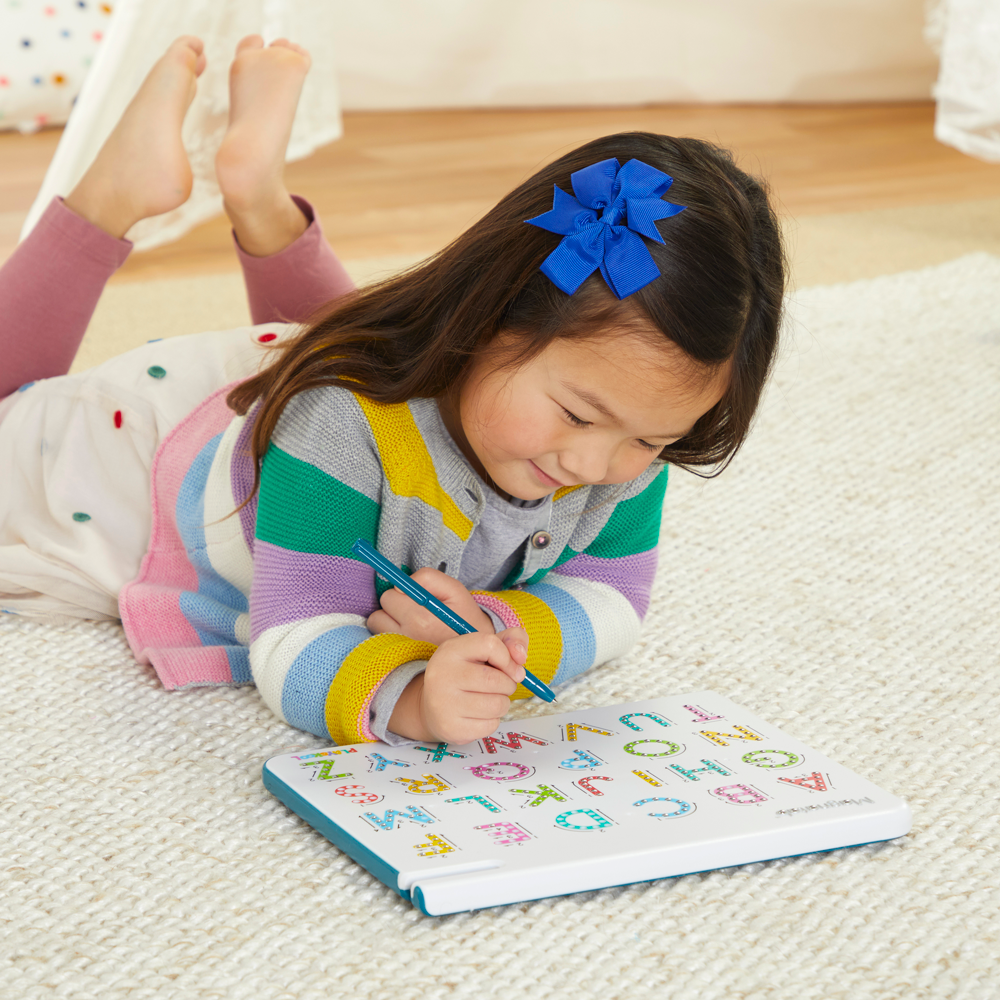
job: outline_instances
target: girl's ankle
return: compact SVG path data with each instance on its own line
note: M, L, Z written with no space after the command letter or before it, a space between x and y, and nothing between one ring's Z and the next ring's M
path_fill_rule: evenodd
M224 205L240 247L251 256L266 257L279 253L298 239L308 227L309 221L287 192L283 191L281 195L263 205L259 203L252 209L245 209L226 200Z

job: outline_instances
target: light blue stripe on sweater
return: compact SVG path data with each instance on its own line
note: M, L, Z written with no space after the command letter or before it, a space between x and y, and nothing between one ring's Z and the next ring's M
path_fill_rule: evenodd
M204 500L205 485L222 436L221 432L206 443L186 473L178 494L175 512L177 526L189 559L198 575L198 592L183 591L178 599L180 609L204 646L224 646L226 650L234 683L252 682L248 653L236 637L236 621L248 608L246 597L214 569L206 552Z
M555 675L550 685L559 684L584 671L593 665L596 652L596 641L590 619L583 607L576 599L559 587L546 583L539 583L522 588L546 603L558 619L563 643L562 655Z
M323 633L304 647L298 654L286 673L282 690L281 711L289 725L326 738L330 738L325 718L325 707L328 690L343 660L360 643L372 636L366 628L356 625L346 625Z

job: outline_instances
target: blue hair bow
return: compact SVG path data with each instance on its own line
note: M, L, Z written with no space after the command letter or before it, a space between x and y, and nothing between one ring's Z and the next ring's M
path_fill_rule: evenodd
M674 180L670 176L634 158L621 167L615 157L591 165L570 175L575 198L555 186L552 210L525 222L565 237L539 268L555 285L568 294L573 294L598 267L609 287L619 300L632 294L656 278L661 273L639 234L661 243L665 242L654 225L655 221L678 214L685 207L661 199Z

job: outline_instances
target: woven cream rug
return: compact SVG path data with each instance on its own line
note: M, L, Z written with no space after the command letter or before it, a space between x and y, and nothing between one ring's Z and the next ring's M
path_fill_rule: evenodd
M118 627L46 627L11 619L0 623L0 705L3 727L0 995L4 1000L183 998L242 1000L427 1000L494 997L558 1000L993 1000L1000 995L1000 829L997 791L1000 697L1000 258L977 254L925 270L798 292L778 373L752 439L728 471L715 482L677 473L667 496L661 571L642 641L630 655L559 692L562 711L707 687L722 692L911 803L915 829L898 841L440 918L424 918L267 795L258 777L265 757L317 742L275 721L252 688L168 692L131 659ZM545 709L521 704L515 717Z

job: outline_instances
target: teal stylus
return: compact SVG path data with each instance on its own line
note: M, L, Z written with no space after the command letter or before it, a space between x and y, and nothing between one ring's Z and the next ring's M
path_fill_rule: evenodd
M446 605L382 555L367 540L360 538L352 545L352 551L379 574L417 603L425 607L441 621L459 634L469 634L477 631L473 626L456 614ZM543 700L550 703L556 699L552 690L528 670L522 683L524 687Z

